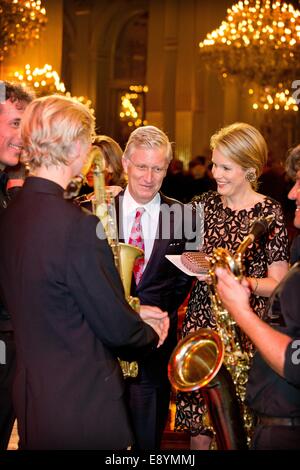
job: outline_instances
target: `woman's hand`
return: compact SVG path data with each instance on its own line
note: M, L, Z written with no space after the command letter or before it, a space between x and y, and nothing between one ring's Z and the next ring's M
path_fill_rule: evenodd
M207 274L198 274L197 276L196 274L196 278L200 281L203 281L209 283L210 281L210 276Z
M159 341L157 347L161 346L165 340L167 336L169 328L169 321L168 312L162 310L158 307L155 306L141 305L139 314L143 321L144 321L148 324L155 330L159 337Z

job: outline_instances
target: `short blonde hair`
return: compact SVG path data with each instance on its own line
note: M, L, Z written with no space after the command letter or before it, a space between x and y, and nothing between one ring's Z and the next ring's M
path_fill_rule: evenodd
M28 163L31 169L37 168L43 166L56 166L62 164L67 165L75 156L75 141L80 140L82 144L88 147L91 143L95 133L95 120L89 109L84 105L70 98L58 95L52 95L39 98L32 101L27 107L22 117L21 126L21 132L24 150L22 156L22 161Z
M152 149L158 148L159 149L165 147L166 151L166 158L169 164L172 159L172 147L167 135L163 131L158 128L154 126L142 126L144 127L139 127L132 132L127 143L124 153L124 158L129 159L135 149L139 148Z
M256 179L262 174L263 168L267 164L268 150L267 145L265 140L261 133L254 127L246 123L240 123L238 122L221 129L211 137L210 146L212 150L216 149L222 153L226 157L231 159L245 170L250 168L254 168L256 172ZM256 189L257 185L255 181L250 184Z

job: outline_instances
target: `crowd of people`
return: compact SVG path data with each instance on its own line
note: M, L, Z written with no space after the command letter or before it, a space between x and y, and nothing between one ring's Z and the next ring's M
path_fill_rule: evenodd
M235 123L216 132L211 139L212 165L201 155L190 162L189 175L183 175L167 135L160 129L151 125L137 128L131 134L124 150L109 136L95 135L95 118L85 106L66 97L54 95L38 98L13 83L3 82L6 97L0 104L0 340L6 345L6 362L0 365L0 448L6 450L14 421L17 417L20 449L84 449L147 450L160 449L163 433L168 417L171 389L168 373L168 361L178 341L178 308L190 295L181 333L183 337L202 328L215 329L216 324L211 302L208 275L189 276L170 262L166 255L180 255L185 251L201 249L209 258L218 246L235 253L257 218L272 216L267 232L251 244L244 255L245 277L239 283L228 269L216 268L218 295L243 332L242 341L244 349L254 356L247 388L247 402L255 415L256 427L252 444L253 449L294 449L299 447L300 428L299 353L300 312L299 281L299 237L294 240L290 254L287 230L280 202L259 191L258 181L267 163L268 151L264 138L257 129L247 123ZM113 254L98 218L80 206L89 207L93 194L92 166L77 202L64 199L64 191L72 178L80 173L93 144L99 148L105 160L105 185L113 187L119 241L143 248L143 255L136 259L131 286L131 295L139 298L140 307L137 312L129 306ZM206 406L200 391L177 393L176 430L184 430L191 435L191 450L210 449L212 433L203 421ZM298 146L288 154L287 173L296 182L289 193L289 199L296 202L294 225L300 229L300 151ZM123 378L119 359L138 362L138 377ZM203 234L199 237L199 212Z

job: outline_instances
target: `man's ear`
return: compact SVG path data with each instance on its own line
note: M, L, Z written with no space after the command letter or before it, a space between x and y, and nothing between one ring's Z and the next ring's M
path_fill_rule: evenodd
M91 149L91 145L87 144L83 142L79 139L76 139L74 143L74 152L73 154L75 159L80 158L84 158L86 162L88 155Z
M76 139L76 140L72 142L70 147L69 150L69 156L70 156L72 161L76 160L81 156L82 150L82 145L79 139Z

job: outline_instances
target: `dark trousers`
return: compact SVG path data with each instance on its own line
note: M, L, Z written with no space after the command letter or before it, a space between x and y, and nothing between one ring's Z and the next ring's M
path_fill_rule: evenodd
M126 396L130 411L130 418L135 440L134 450L151 450L160 448L163 432L167 422L170 397L170 384L167 382L158 386L152 384L141 369L138 379L126 379Z
M12 400L12 389L15 369L16 361L16 352L13 334L13 332L0 331L0 339L5 346L5 364L0 363L0 450L4 450L7 449L15 418Z
M300 426L295 427L289 426L268 426L258 425L255 430L252 442L251 450L300 450Z

